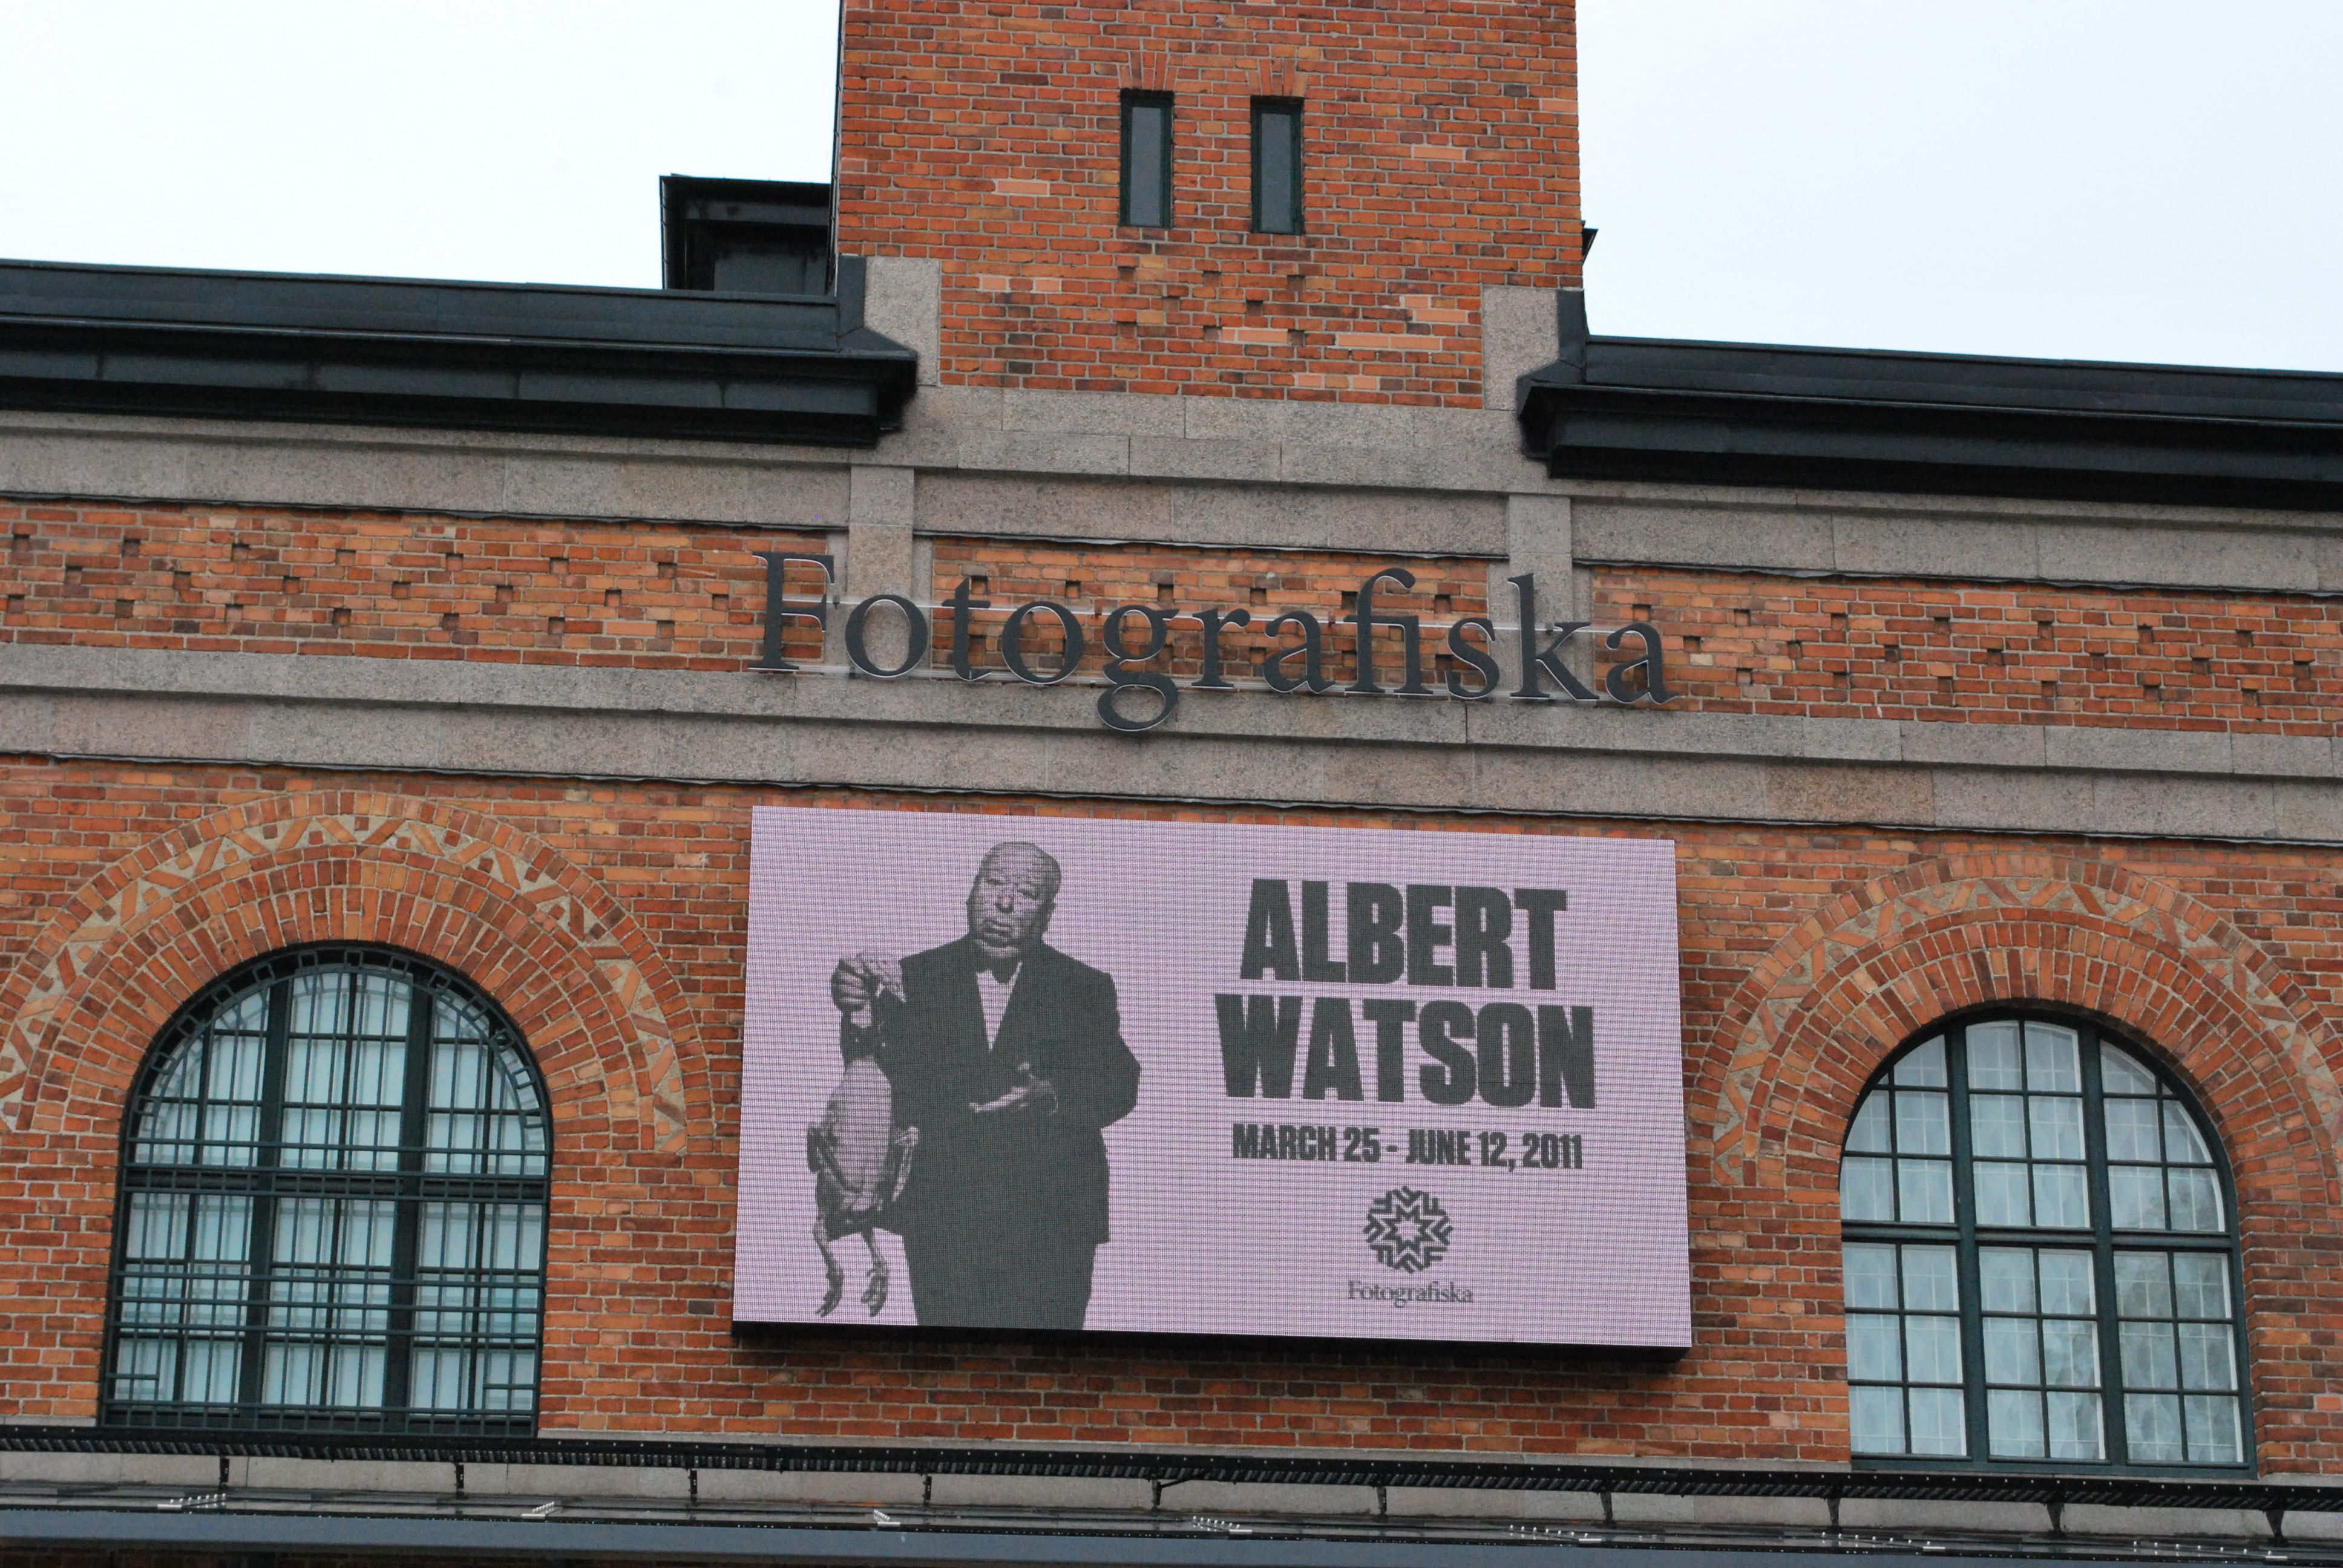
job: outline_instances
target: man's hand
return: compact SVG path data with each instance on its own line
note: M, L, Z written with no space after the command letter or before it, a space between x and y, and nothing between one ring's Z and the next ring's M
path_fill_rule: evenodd
M970 1102L970 1111L977 1115L997 1114L1031 1108L1042 1114L1053 1113L1057 1108L1057 1091L1049 1081L1034 1076L1030 1062L1018 1063L1019 1081L999 1098L981 1103Z
M867 951L842 959L832 972L831 986L833 1001L851 1026L862 1030L870 1027L873 1003L880 995L890 993L900 1000L904 995L900 962L887 955Z

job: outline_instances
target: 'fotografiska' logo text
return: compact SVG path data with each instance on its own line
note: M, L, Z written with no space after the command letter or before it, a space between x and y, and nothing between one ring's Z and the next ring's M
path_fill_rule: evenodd
M1423 1304L1436 1305L1470 1303L1473 1299L1473 1290L1453 1281L1426 1282L1419 1284L1395 1284L1351 1279L1348 1282L1348 1296L1350 1300L1380 1302L1399 1308Z

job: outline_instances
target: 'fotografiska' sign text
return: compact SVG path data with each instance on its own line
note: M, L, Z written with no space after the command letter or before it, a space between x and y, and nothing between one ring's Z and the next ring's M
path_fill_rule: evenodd
M1462 616L1443 628L1426 628L1416 614L1378 608L1376 589L1384 583L1403 593L1416 585L1413 573L1394 565L1361 580L1353 612L1325 623L1307 608L1289 608L1263 620L1267 638L1295 639L1270 648L1252 670L1225 658L1224 634L1253 625L1250 609L1212 607L1184 612L1164 603L1126 603L1092 617L1054 600L1031 600L1009 609L998 633L1001 664L988 668L976 663L971 637L974 612L993 608L965 578L935 611L950 622L951 673L968 682L999 674L1032 686L1054 686L1073 676L1089 650L1092 621L1105 655L1097 713L1107 727L1131 734L1155 729L1173 717L1181 685L1164 669L1147 667L1167 658L1175 620L1192 621L1201 628L1200 669L1186 684L1194 690L1234 690L1233 674L1282 694L1345 694L1579 703L1664 704L1671 700L1660 632L1647 621L1632 621L1597 636L1603 649L1631 654L1589 682L1564 663L1564 648L1594 625L1582 621L1541 622L1535 575L1524 573L1507 579L1517 595L1513 679L1500 664L1501 630L1488 616ZM882 679L901 678L928 663L931 635L929 610L904 595L879 592L847 609L840 639L853 671ZM792 621L830 628L835 559L828 554L756 552L766 566L767 598L762 655L752 668L789 672L800 668L785 658L786 629ZM1345 626L1353 641L1354 678L1339 684L1327 674L1329 640ZM873 656L872 638L882 611L902 629L902 658L891 666ZM1399 681L1385 687L1372 651L1377 633L1395 633L1400 640ZM1061 645L1045 668L1026 652L1027 634L1043 622L1057 632ZM1437 689L1427 683L1424 642L1435 631L1452 664ZM790 566L820 573L820 592L813 598L790 599L785 592Z
M1674 846L1659 839L763 807L753 817L734 1315L740 1322L1403 1339L1683 1348L1690 1332Z

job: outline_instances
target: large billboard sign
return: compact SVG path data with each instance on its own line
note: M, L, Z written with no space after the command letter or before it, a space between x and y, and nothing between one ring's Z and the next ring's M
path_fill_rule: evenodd
M752 846L735 1320L1670 1347L1689 1345L1689 1292L1674 846L1664 840L809 809L759 809Z

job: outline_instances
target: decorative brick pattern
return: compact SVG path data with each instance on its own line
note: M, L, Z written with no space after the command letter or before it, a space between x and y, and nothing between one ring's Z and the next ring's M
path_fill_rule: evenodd
M2239 1178L2260 1462L2270 1473L2320 1471L2343 1459L2343 1382L2331 1356L2343 1263L2333 1139L2343 959L2333 939L2338 855L2201 845L2018 842L1987 837L1252 812L1212 817L1488 831L1671 836L1679 843L1696 1345L1680 1362L1424 1345L1077 1342L727 1330L749 809L756 804L1142 817L1195 814L1193 809L411 779L356 783L288 774L16 762L0 773L0 839L10 850L0 910L0 1006L14 1010L89 918L204 845L256 842L269 852L169 887L151 924L100 946L37 1060L40 1086L23 1130L0 1140L0 1197L18 1214L0 1259L17 1293L0 1319L0 1401L12 1414L64 1420L91 1413L120 1105L147 1038L193 989L252 953L292 940L362 937L421 950L471 975L519 1020L554 1084L558 1139L544 1429L769 1433L812 1441L1123 1442L1822 1461L1846 1457L1835 1171L1845 1116L1871 1068L1941 1010L1988 1000L2041 1000L2104 1017L2161 1054L2204 1099ZM678 1044L688 1137L663 1149L639 1008L604 961L630 958Z
M1153 0L1142 5L1003 5L984 0L851 0L845 11L839 236L846 254L934 257L943 262L942 380L948 384L1479 406L1479 291L1483 286L1575 286L1580 265L1574 38L1568 0L1412 0L1409 5ZM1175 95L1173 228L1119 228L1120 95L1127 88ZM1303 99L1305 235L1252 235L1251 101L1256 95Z
M2113 592L2026 586L1835 578L1795 579L1741 574L1611 568L1596 573L1594 604L1599 620L1654 619L1683 656L1670 668L1690 705L1708 710L1781 715L2329 735L2343 714L2343 604L2332 598L2161 590Z
M402 514L256 508L0 506L8 579L0 640L167 649L478 660L514 663L735 669L758 656L765 586L756 550L824 551L823 534L630 523L600 528ZM820 629L793 624L789 643L792 658L820 659Z

